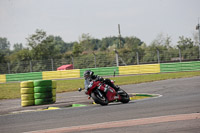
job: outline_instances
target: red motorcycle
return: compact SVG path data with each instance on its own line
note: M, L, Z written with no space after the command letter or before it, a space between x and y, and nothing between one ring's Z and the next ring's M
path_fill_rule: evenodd
M89 99L91 96L92 98L96 104L99 104L103 106L104 105L109 105L107 104L111 102L118 101L124 103L128 103L130 101L130 97L129 96L123 89L119 89L119 91L117 92L111 87L100 81L91 81L88 87L88 92L87 90L86 94L89 95ZM83 89L79 88L79 92L80 91Z

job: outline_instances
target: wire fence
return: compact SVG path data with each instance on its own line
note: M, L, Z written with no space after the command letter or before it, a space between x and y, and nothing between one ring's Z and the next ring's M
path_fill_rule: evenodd
M24 73L30 72L51 71L56 71L58 67L68 64L73 64L73 68L76 69L90 68L103 67L122 66L129 65L150 64L160 63L173 62L177 62L190 61L199 60L199 55L198 51L184 51L176 50L171 52L167 51L161 51L155 50L157 51L146 51L142 52L140 51L136 52L132 52L122 53L120 54L116 51L112 53L104 54L97 54L83 55L76 57L72 57L64 59L54 59L40 60L18 61L3 63L0 64L0 74Z

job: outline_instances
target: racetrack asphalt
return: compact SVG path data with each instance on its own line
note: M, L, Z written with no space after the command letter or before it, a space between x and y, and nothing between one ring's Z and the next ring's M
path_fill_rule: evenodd
M10 100L4 100L0 101L1 112L0 121L0 132L2 133L7 132L11 133L26 132L42 130L68 128L76 126L92 125L93 124L112 122L116 121L120 122L128 120L132 120L150 118L150 119L159 118L163 118L167 116L175 116L195 114L199 116L200 108L200 76L196 77L166 80L153 82L130 85L119 86L129 93L140 93L161 94L162 97L152 99L136 101L132 101L127 104L117 104L105 106L95 105L77 108L65 108L57 110L40 111L23 113L17 113L6 115L9 113L24 110L34 110L40 108L45 108L51 105L31 107L20 107L20 99ZM126 126L111 128L91 129L79 131L74 132L89 133L87 132L96 133L107 132L111 133L120 132L128 132L126 133L139 132L151 133L155 132L164 133L168 132L195 133L199 133L200 129L200 120L197 116L196 119L189 119L173 121L153 123L146 124L134 126ZM82 92L71 92L67 93L57 94L57 103L50 106L66 106L75 103L82 103L91 105L92 101L87 99L87 96ZM9 105L11 107L5 107Z

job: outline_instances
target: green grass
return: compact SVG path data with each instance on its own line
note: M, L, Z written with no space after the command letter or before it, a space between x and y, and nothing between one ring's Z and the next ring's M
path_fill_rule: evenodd
M20 83L3 83L5 84L0 84L0 99L9 99L20 98Z
M200 76L200 71L197 71L193 72L185 72L169 73L151 74L142 75L124 76L112 77L109 79L115 80L115 84L119 85L134 84L148 82L156 81L161 80L172 79L189 77L198 76ZM20 98L20 83L3 83L5 84L0 84L0 99L11 99ZM57 80L57 93L59 93L71 91L77 91L77 89L81 87L82 89L84 86L84 80L82 79L75 79L71 80Z

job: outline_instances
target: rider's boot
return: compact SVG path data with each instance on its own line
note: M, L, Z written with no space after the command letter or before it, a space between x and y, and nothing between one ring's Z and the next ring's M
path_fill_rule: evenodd
M116 85L116 90L117 94L120 94L124 92L120 89L120 87Z

